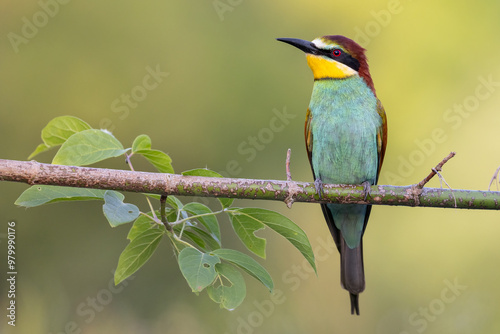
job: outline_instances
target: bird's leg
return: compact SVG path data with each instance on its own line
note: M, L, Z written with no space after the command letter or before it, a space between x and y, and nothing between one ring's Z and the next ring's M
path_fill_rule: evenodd
M368 181L364 181L361 185L363 186L364 198L365 202L370 194L371 188L371 183Z
M323 183L320 178L317 178L314 182L315 187L316 191L319 196L320 199L322 199L323 191Z

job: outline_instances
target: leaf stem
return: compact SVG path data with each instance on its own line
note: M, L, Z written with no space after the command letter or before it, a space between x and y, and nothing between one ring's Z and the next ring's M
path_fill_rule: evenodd
M199 217L214 215L216 215L230 210L222 209L222 210L216 211L213 212L200 214L191 216L181 219L178 218L176 221L171 223L173 225L177 225L185 222L189 220L195 219Z

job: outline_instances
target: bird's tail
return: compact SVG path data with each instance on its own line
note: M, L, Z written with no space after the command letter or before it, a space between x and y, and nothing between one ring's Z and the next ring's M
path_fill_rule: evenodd
M351 314L355 313L359 316L359 295L365 288L364 268L363 261L363 254L362 239L359 245L353 249L349 248L341 236L341 283L343 288L350 292L351 310Z

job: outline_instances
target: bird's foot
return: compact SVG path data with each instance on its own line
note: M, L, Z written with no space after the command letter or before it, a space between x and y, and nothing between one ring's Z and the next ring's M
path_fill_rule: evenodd
M368 181L364 181L361 185L363 186L364 198L365 202L370 194L371 190L371 183Z
M316 191L319 196L320 199L322 199L323 193L323 183L320 178L317 178L314 182L315 187Z

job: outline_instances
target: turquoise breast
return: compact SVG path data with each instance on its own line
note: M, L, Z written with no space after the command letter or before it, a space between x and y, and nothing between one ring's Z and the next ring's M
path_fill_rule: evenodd
M312 114L311 129L313 135L312 164L316 175L325 183L359 184L367 180L372 184L376 183L378 168L377 129L381 126L382 121L377 111L377 99L372 91L358 75L344 79L320 80L315 81L309 108Z

